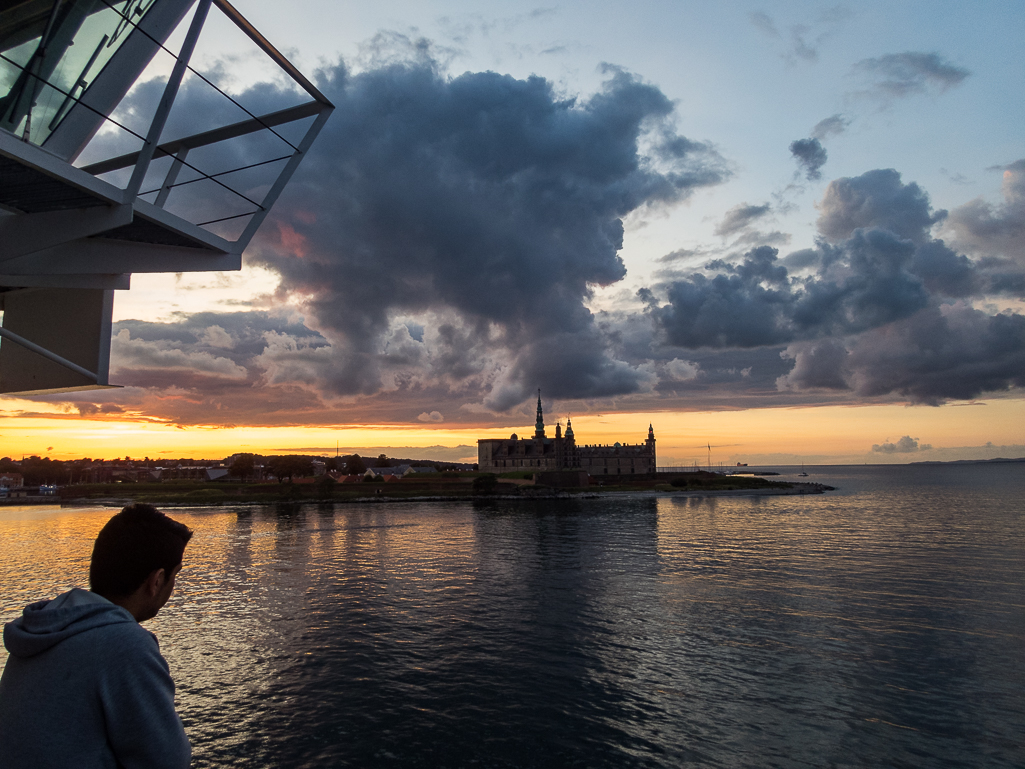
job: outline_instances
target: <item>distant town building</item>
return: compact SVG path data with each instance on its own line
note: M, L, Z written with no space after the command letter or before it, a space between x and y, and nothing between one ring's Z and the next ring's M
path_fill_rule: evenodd
M399 478L404 477L412 471L410 465L399 465L394 467L375 467L369 468L365 471L364 476L372 479L377 478L394 477Z
M571 420L567 420L566 433L562 434L561 424L557 424L554 438L546 437L541 400L539 390L535 431L532 438L519 438L515 433L509 439L478 439L478 465L481 472L503 473L520 469L542 471L582 470L594 476L650 474L656 472L656 444L653 428L649 423L648 438L640 444L580 445L576 443Z
M18 488L23 486L23 476L19 473L0 473L0 485L9 488Z

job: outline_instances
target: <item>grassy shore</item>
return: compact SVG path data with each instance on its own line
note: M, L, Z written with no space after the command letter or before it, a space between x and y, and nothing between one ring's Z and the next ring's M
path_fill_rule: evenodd
M447 473L432 477L407 478L391 482L370 482L343 484L327 481L272 483L173 481L158 483L114 483L67 486L60 489L58 498L48 498L51 503L110 503L130 500L160 505L193 506L244 504L272 504L282 502L347 502L369 499L393 499L436 498L453 499L495 496L532 498L556 495L588 495L627 492L686 493L690 494L751 493L797 494L818 493L830 488L815 484L772 481L759 477L705 473L665 474L632 478L610 477L588 486L556 488L532 483L532 474L517 472L488 478L484 473Z

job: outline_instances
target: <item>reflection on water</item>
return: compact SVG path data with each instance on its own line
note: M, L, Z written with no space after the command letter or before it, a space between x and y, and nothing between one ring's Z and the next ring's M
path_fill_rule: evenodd
M175 597L149 626L159 637L179 687L179 706L194 746L195 766L331 767L336 766L929 766L1019 767L1024 765L1025 517L1021 466L963 468L808 468L814 479L840 487L836 494L812 497L611 499L556 502L414 503L192 510L173 513L196 531ZM28 602L85 582L91 541L112 510L0 510L0 611L9 620Z

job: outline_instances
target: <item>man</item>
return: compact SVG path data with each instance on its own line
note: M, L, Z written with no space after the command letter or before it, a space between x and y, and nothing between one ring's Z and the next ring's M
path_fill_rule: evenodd
M19 618L5 625L3 638L10 655L0 683L0 767L7 769L90 769L94 767L136 769L182 769L190 764L191 748L174 705L174 685L155 636L138 624L155 616L170 598L192 530L149 505L134 504L112 517L98 534L93 550L90 571L90 592L76 588L51 600L30 604Z

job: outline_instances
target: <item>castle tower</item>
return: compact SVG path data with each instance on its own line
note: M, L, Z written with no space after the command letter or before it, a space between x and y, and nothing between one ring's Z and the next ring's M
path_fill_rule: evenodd
M538 393L535 432L535 438L543 439L545 436L543 413L541 398L541 392L539 388Z
M657 473L656 454L656 440L654 434L652 423L649 423L649 427L648 436L645 442L649 456L649 472L653 473Z

